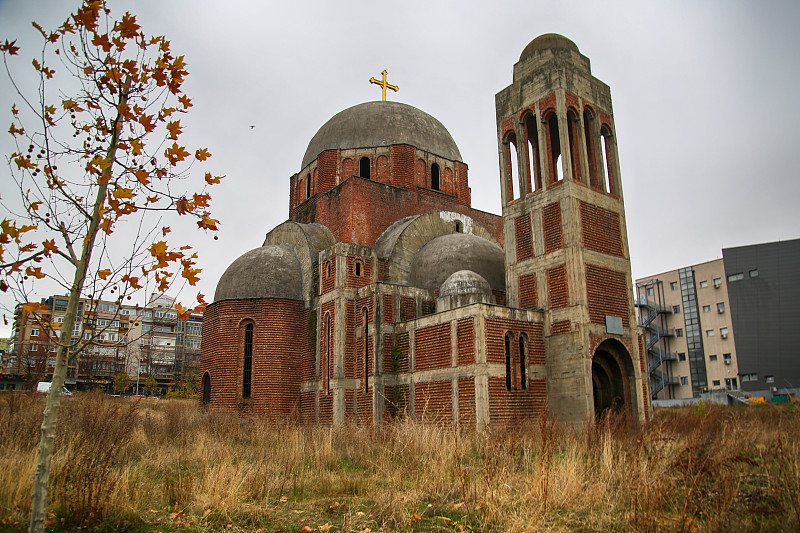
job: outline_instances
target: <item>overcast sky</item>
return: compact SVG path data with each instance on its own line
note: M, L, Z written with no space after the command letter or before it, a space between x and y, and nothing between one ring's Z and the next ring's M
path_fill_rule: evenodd
M185 54L190 75L183 88L195 104L183 121L186 143L210 148L212 170L228 178L212 190L214 216L222 221L218 242L193 231L190 242L200 248L201 290L211 300L218 278L237 256L262 244L265 234L288 217L288 178L298 171L310 137L336 112L356 104L380 98L380 89L367 81L385 69L400 91L389 98L412 105L438 118L452 134L468 167L474 208L500 214L500 202L494 95L511 83L513 67L525 45L540 34L554 32L568 36L591 61L593 74L611 87L634 279L721 257L721 248L800 237L800 176L796 162L800 152L798 89L800 82L800 3L796 1L542 2L531 0L500 2L456 0L254 2L227 0L110 0L114 15L133 12L147 35L166 35L177 54ZM31 19L53 29L79 6L76 0L0 0L0 40L18 39L26 65L40 43ZM7 79L0 79L0 146L5 156L11 149L5 132L13 96ZM0 195L12 195L8 168L0 167ZM188 291L181 297L189 303L195 292ZM39 297L50 294L44 285Z

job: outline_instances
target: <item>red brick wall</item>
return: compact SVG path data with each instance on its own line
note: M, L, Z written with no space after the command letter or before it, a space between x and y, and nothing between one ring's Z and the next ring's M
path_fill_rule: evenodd
M335 334L335 301L330 301L322 304L321 309L318 338L319 342L320 366L320 379L323 380L323 390L329 391L329 380L333 378L333 365ZM330 330L329 335L326 329L326 315L330 315Z
M339 150L326 150L319 155L317 168L318 174L318 186L316 190L321 193L326 192L336 186L336 175L339 157Z
M562 221L561 214L561 207L559 202L555 202L544 207L543 212L544 253L550 253L563 247Z
M475 332L474 319L473 318L462 319L457 322L457 362L458 366L470 365L475 363Z
M511 346L511 352L512 360L519 362L519 333L525 333L528 337L526 360L526 364L545 364L545 352L543 338L543 325L539 323L502 319L493 319L485 318L486 335L487 363L505 364L505 334L511 331L513 339ZM520 369L518 363L516 369Z
M493 427L511 427L518 426L520 422L528 420L535 420L543 414L546 403L547 392L546 381L542 379L538 380L529 380L527 389L507 391L504 378L500 377L490 377L488 385L489 391L489 400L490 422Z
M555 93L552 93L540 99L538 103L538 107L541 113L543 114L550 109L555 109L556 104L556 100Z
M450 323L445 323L421 328L416 331L414 339L415 355L415 371L421 371L434 369L451 367L451 330Z
M383 184L376 181L354 177L346 180L333 191L320 195L290 211L290 220L303 223L317 222L326 226L334 235L337 241L373 246L385 229L398 220L408 216L439 210L449 210L469 216L485 226L499 242L503 243L502 218L496 215L472 209L467 199L410 185L411 190Z
M359 288L367 285L372 282L373 274L373 262L372 258L355 257L349 256L347 258L347 268L346 287L351 288ZM356 275L356 263L360 263L360 275Z
M428 423L438 425L442 427L451 427L453 418L452 409L453 402L452 387L451 381L420 382L415 383L414 410L415 419L424 423Z
M301 392L300 403L300 422L304 425L312 425L316 423L316 414L315 410L316 398L316 392L311 391Z
M390 323L394 323L394 299L393 295L388 294L383 296L383 318L384 322Z
M313 357L307 327L309 317L302 301L279 299L259 299L255 300L227 300L213 303L207 307L204 317L200 370L201 376L206 372L210 374L212 408L240 408L276 420L298 419L300 412L300 385L303 361ZM242 399L242 383L244 340L244 325L249 321L254 322L251 399Z
M557 309L569 306L569 292L568 288L566 266L561 265L547 270L548 300L550 309Z
M404 373L409 371L409 337L408 333L400 333L394 337L393 342L397 342L397 348L400 354L396 373ZM390 350L389 358L385 360L384 369L385 373L392 373L394 372L392 364L392 353Z
M592 204L581 202L580 210L583 241L584 248L614 256L623 257L623 250L619 215L614 212Z
M475 389L474 378L460 378L458 381L458 422L460 427L469 429L475 427L476 423Z
M587 263L585 267L588 303L590 319L591 323L605 325L605 316L609 315L621 318L624 327L629 327L629 306L627 291L626 273Z
M401 297L400 314L400 321L410 320L416 318L416 303L414 299L410 297Z
M503 291L496 289L492 289L492 293L495 298L495 301L497 305L505 306L506 304L506 295L505 291Z
M331 291L335 288L336 278L336 255L332 255L322 261L322 266L320 270L320 294L324 294Z
M529 213L516 218L515 218L516 256L518 262L529 259L533 256L532 239L531 222Z
M520 308L534 308L538 306L538 299L536 275L535 273L532 273L519 276L518 286L519 292L519 304Z
M390 179L389 165L389 161L388 157L382 155L377 158L376 173L375 179L380 182L384 183L388 183Z
M402 187L412 187L414 184L414 163L416 152L416 148L408 145L394 145L390 147L391 170L392 184Z
M564 320L562 321L557 321L552 323L551 328L551 335L557 335L566 334L571 332L571 320Z

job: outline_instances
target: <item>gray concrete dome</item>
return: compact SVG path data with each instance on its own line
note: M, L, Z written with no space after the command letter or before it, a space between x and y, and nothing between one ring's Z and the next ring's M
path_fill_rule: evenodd
M537 51L548 49L567 49L579 52L577 45L569 39L559 34L551 33L547 33L539 36L532 40L524 49L520 56L520 61L533 55Z
M233 299L273 298L303 299L303 290L301 264L293 247L287 244L263 246L250 251L237 258L227 269L220 278L215 292L214 301Z
M450 275L440 287L439 296L441 297L468 294L477 294L492 295L491 287L484 277L470 270L460 270Z
M505 291L504 251L501 247L481 237L462 233L455 233L437 236L421 247L412 260L409 275L409 285L429 289L439 289L446 279L456 272L463 270L469 270L480 275L488 282L491 289Z
M434 117L410 105L389 101L374 101L355 105L336 114L321 127L311 140L302 161L301 170L305 168L318 157L321 152L331 149L350 149L380 147L402 144L407 144L450 160L462 161L457 145L445 127Z

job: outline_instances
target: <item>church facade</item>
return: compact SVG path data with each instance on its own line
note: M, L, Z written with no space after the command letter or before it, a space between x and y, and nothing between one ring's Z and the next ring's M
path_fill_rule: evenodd
M624 208L609 87L592 76L589 62L570 39L549 33L531 41L514 67L513 83L496 95L502 217L472 208L467 166L451 136L438 120L414 107L389 101L366 102L340 112L323 125L310 142L298 173L290 178L289 219L268 233L262 246L237 258L219 280L214 299L204 314L201 363L201 402L209 408L239 410L272 419L310 425L375 424L401 416L447 427L513 426L548 413L567 423L583 424L610 409L623 409L640 423L649 416L645 353L635 316Z

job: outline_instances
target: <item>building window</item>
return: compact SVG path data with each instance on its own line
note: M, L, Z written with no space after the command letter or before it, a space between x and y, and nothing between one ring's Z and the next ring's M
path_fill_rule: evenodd
M709 361L712 362L714 362L718 360L717 355L710 355L709 357Z
M32 352L37 351L38 349L38 345L35 343L31 343L29 346L29 351Z
M361 157L359 164L359 175L363 178L370 179L370 161L369 157Z
M724 353L723 356L724 361L726 364L730 364L731 362L731 354L729 353Z
M362 271L361 267L361 263L360 261L357 261L356 260L354 268L356 277L357 276L361 276Z
M753 382L758 381L758 374L756 373L749 373L747 374L742 374L741 377L741 381L744 382Z
M735 274L728 275L727 279L729 283L732 282L739 281L745 278L743 273L737 273Z
M679 353L678 355L679 361L686 361L686 353Z
M252 359L253 337L253 324L248 324L245 329L244 347L243 376L243 384L242 395L244 399L249 399L251 395Z
M33 337L39 336L39 329L37 328L32 328L31 331L30 336Z
M772 375L767 375L769 376L765 376L765 382L769 384L771 384L775 382L774 376Z
M306 199L311 197L311 174L309 173L306 178L305 189L306 187Z
M455 232L457 233L461 233L462 231L462 225L460 221L456 221L455 224Z
M714 387L719 387L720 385L720 380L714 380L713 379L712 384Z
M720 328L720 333L722 337L723 338L727 338L728 334L728 328L726 327L722 327L724 328Z
M674 290L678 290L678 283L676 282L671 282L670 285L670 289L674 291Z
M431 166L431 189L440 190L440 169L438 163L433 163Z
M725 304L722 302L718 303L717 302L717 307L718 313L723 313L725 309Z
M506 369L505 382L507 391L511 391L512 385L512 380L511 349L511 335L509 332L505 337L505 371Z
M203 377L202 398L202 404L206 405L210 403L211 395L211 385L210 374L207 372L205 372Z
M527 379L526 362L526 339L524 335L521 335L519 341L520 368L521 373L520 380L521 389L527 389Z
M654 288L652 287L648 287L646 293L647 291L647 295L652 296L654 295Z
M676 338L677 337L683 337L683 329L681 328L677 328L675 331Z
M704 305L703 308L703 312L710 312L710 305Z
M759 273L757 269L754 269L749 271L749 277L752 278L758 277Z
M709 337L713 337L715 334L714 330L712 329L708 329L710 330L706 330L706 336Z
M682 376L681 375L680 380L681 385L687 385L688 383L688 377L684 376Z
M714 278L713 282L715 288L719 288L721 285L721 278Z
M706 288L708 287L708 283L707 280L704 280L700 282L700 288Z
M680 313L680 305L674 305L673 308L673 312L676 313Z

